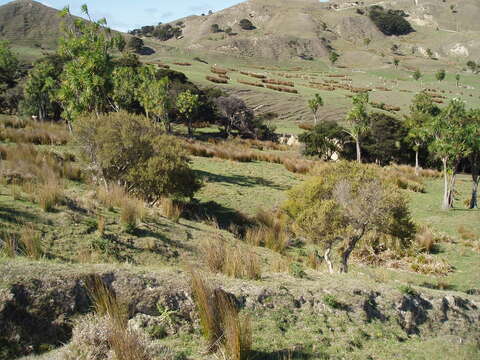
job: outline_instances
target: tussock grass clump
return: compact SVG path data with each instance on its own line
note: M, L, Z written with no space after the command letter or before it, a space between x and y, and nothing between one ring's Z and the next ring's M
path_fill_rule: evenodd
M445 276L454 270L454 267L450 264L444 259L440 258L427 254L420 254L413 258L407 259L410 263L410 267L413 271L424 274L433 275L441 275Z
M250 318L246 316L241 316L235 304L227 293L220 289L212 289L198 273L192 273L192 292L200 319L200 323L203 334L208 343L208 351L211 353L218 351L222 352L225 358L236 360L246 360L251 352L252 338L252 331Z
M160 207L163 215L168 218L178 223L179 220L183 212L183 205L169 198L162 198L160 202Z
M289 171L295 173L303 174L307 174L311 170L315 163L313 161L296 159L285 159L284 164L285 168Z
M19 241L23 249L25 256L32 259L37 260L43 256L42 241L41 234L30 224L26 224L23 228L20 233Z
M212 66L210 70L213 73L221 75L225 75L230 71L227 69L223 69L218 67Z
M433 232L429 227L423 226L417 232L415 239L417 245L420 250L428 253L432 253L435 250L436 246L438 240L436 236Z
M457 230L462 240L477 240L479 239L479 235L475 233L472 229L469 228L464 225L461 225Z
M17 254L18 248L18 238L15 234L8 232L2 232L4 233L0 233L0 244L1 246L0 250L0 255L6 257L11 258L15 258Z
M247 229L245 236L245 241L250 244L256 246L262 246L283 254L288 245L289 236L285 219L279 214L273 214L260 208L256 214L255 219L258 225Z
M61 204L65 197L64 192L63 184L58 178L52 177L42 184L35 190L35 194L36 200L42 210L46 212L52 212L57 205Z
M123 187L119 185L115 184L110 184L107 188L103 186L97 187L96 192L96 196L100 203L104 206L109 209L118 208L122 207L123 204L128 195Z
M106 340L106 344L114 353L117 360L148 360L152 359L151 352L148 348L149 346L147 339L138 332L128 326L128 309L126 305L118 300L116 296L113 292L103 281L97 274L86 277L85 282L88 294L92 302L96 314L104 319L108 329Z
M259 279L261 276L261 267L257 255L246 246L237 245L233 247L227 245L223 239L215 239L206 241L202 246L201 251L209 270L215 273L222 273L230 277L248 279Z
M140 204L138 200L130 198L125 198L122 204L120 215L122 224L124 225L126 231L129 232L135 230L138 224L142 217L142 204Z

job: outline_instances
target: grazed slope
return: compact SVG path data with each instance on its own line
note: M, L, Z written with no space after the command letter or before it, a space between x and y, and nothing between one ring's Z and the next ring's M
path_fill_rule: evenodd
M480 29L480 24L476 19L480 13L480 3L474 0L456 1L417 0L417 6L414 0L364 1L359 5L345 1L320 2L316 0L250 0L214 14L203 16L191 16L180 20L185 24L182 38L169 40L168 45L193 51L222 53L239 56L258 57L269 59L291 59L304 55L318 58L328 54L328 45L343 51L363 48L363 39L369 38L374 42L404 41L418 46L421 51L430 48L440 56L459 57L478 56L480 52L480 43L477 36ZM384 36L366 15L358 14L357 9L363 10L371 4L377 4L389 9L397 9L405 11L416 32L400 38ZM218 24L221 29L231 28L236 35L227 35L223 33L212 33L211 28L212 24ZM255 25L256 29L248 31L242 30L238 24L245 17ZM366 51L362 56L369 56Z

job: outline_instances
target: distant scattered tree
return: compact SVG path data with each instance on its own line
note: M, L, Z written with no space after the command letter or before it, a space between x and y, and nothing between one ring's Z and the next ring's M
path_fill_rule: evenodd
M217 24L212 24L211 27L211 31L214 33L218 33L222 31L219 25Z
M319 94L315 94L313 98L308 101L308 105L313 114L314 118L314 123L316 126L317 122L317 117L319 109L324 106L324 103L322 98Z
M400 48L399 45L395 44L393 44L391 48L391 50L394 54L398 52Z
M321 159L329 161L335 154L340 155L347 140L348 135L345 133L345 129L336 122L334 121L324 121L314 127L310 130L301 134L298 140L306 146L303 151L304 155L311 156L317 156Z
M176 106L178 111L186 122L188 128L188 132L189 136L192 136L192 118L195 114L199 107L199 95L193 94L190 90L186 90L188 91L183 92L177 97Z
M460 83L461 76L459 75L461 74L456 74L455 77L456 82L456 86L459 87Z
M254 131L253 126L254 114L253 110L248 107L242 99L232 96L219 96L215 101L216 106L222 118L222 122L226 136L230 136L233 130L237 130L241 133L246 134L253 135Z
M419 69L416 69L412 76L417 82L422 76L422 74Z
M324 257L330 272L334 273L334 267L332 261L332 256L337 249L339 256L339 271L343 273L348 272L348 262L351 255L360 241L365 240L371 244L378 242L388 248L388 239L392 239L402 249L409 248L415 233L415 226L410 218L407 201L400 191L392 184L382 180L377 168L371 165L364 165L351 162L334 163L324 164L313 170L313 176L291 190L288 194L288 199L283 207L285 211L294 224L295 232L315 245L323 247Z
M135 36L134 36L130 38L127 44L127 48L135 52L136 53L140 53L144 46L144 41L141 39Z
M255 29L255 27L250 20L246 19L241 19L239 23L240 27L244 30L251 30Z
M164 24L166 25L158 24L160 25L156 26L152 34L153 36L162 41L166 41L171 39L175 37L177 38L182 35L182 28L179 26L173 26L169 24Z
M227 27L225 30L225 33L229 34L228 35L232 34L233 29L231 27Z
M431 49L429 48L427 48L426 51L427 56L430 58L432 58L434 54L433 53Z
M398 58L395 58L393 61L395 67L397 70L400 62L400 60Z
M368 111L369 97L368 93L364 92L356 95L352 97L353 107L347 115L346 120L347 122L346 131L351 137L355 141L356 147L356 154L357 162L361 163L361 146L360 144L361 138L368 129L369 127L369 116Z
M471 73L475 73L477 70L478 65L477 64L475 61L471 60L469 60L466 64L468 68L473 72Z
M439 81L443 81L445 79L446 75L446 71L443 69L439 70L435 75L436 79Z
M329 55L329 59L332 65L334 65L338 60L340 56L339 54L334 51L331 51Z
M370 45L371 41L371 39L369 38L364 38L363 43L364 41L364 45L368 47Z
M415 31L412 27L410 23L405 19L406 15L404 12L400 11L390 10L386 10L379 6L371 6L369 12L369 16L372 21L382 33L388 36L397 35L395 36L405 35Z

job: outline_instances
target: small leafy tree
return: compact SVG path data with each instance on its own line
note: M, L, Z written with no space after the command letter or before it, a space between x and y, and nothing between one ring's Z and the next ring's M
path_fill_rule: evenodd
M62 58L57 56L50 56L37 61L29 74L24 89L24 108L28 113L37 115L40 121L46 120L51 113L55 117L59 116L60 107L56 100L56 96L60 86L60 77L64 62Z
M125 110L131 112L135 112L139 107L139 103L137 95L137 90L140 84L139 74L136 68L131 66L116 66L112 73L112 82L113 88L111 96L112 98L112 106L115 111Z
M361 147L360 143L362 135L368 130L369 126L369 116L368 112L369 96L367 92L363 92L352 97L353 106L349 113L347 114L346 121L347 122L346 131L351 137L355 142L356 146L357 162L361 163Z
M331 51L329 55L329 59L332 65L334 65L338 60L340 56L339 54L334 51Z
M189 136L192 136L192 118L195 114L199 107L199 95L193 93L189 90L181 93L177 98L176 106L178 111L181 115L187 124Z
M16 56L15 56L11 50L10 45L7 41L0 41L0 90L8 88L13 86L19 74L20 69L19 67L20 63Z
M178 141L174 137L163 134L161 130L144 117L123 112L115 112L107 115L95 116L85 116L78 119L76 127L75 138L81 149L82 158L89 163L90 167L105 184L112 182L120 184L129 192L140 197L152 205L158 202L161 197L167 196L186 197L191 198L200 187L200 183L195 174L189 167L187 155Z
M71 15L68 7L62 11L62 16L68 18L67 24L72 25L64 25L64 35L60 42L58 53L67 60L61 76L61 85L58 96L64 110L63 116L69 122L83 113L94 113L98 116L106 112L109 107L109 94L111 90L111 73L113 69L113 62L110 53L116 46L118 39L112 35L110 29L106 28L106 19L94 21L90 18L87 6L83 4L82 11L90 20L74 19Z
M303 151L304 155L311 156L318 156L320 159L329 160L336 154L338 155L342 152L344 144L347 142L345 129L337 123L333 121L325 121L315 126L312 130L305 132L299 136L299 141L306 145Z
M319 109L324 106L324 103L322 98L319 94L315 94L313 98L308 101L308 105L313 114L314 118L314 123L316 126L317 122L317 117Z
M411 143L414 151L415 151L415 172L418 177L420 168L419 159L419 152L421 148L426 142L428 138L428 126L430 123L433 116L437 116L441 110L435 105L431 96L424 92L421 92L415 96L410 107L410 114L406 119L405 124L408 130L407 141Z
M458 99L453 99L445 109L437 116L432 119L429 128L430 133L433 139L428 149L441 160L443 166L444 184L444 193L442 205L443 209L447 210L452 208L454 203L455 185L458 168L461 160L470 155L471 149L468 143L468 139L471 135L471 130L468 125L468 120L464 102Z
M422 74L419 69L416 69L412 76L414 79L414 80L418 81L422 76Z
M400 62L400 60L398 58L395 58L393 61L395 67L397 70Z
M431 49L429 48L427 48L426 51L427 56L430 58L432 58L434 54L433 53Z
M456 82L456 86L459 87L460 83L461 76L459 75L461 74L456 74L455 77Z
M443 69L439 70L435 75L436 79L439 81L443 81L445 79L446 75L446 71Z
M140 84L138 88L137 95L138 98L145 111L147 118L153 118L154 121L162 123L166 131L170 132L170 127L169 110L171 105L171 101L168 90L169 88L169 81L168 77L164 77L158 80L156 70L153 66L149 65L140 68L139 79L140 77Z
M367 238L381 242L388 237L405 249L409 246L415 231L415 227L410 218L407 201L396 187L380 178L377 167L349 162L339 162L321 166L313 170L314 176L294 188L289 192L287 201L284 205L284 209L293 223L293 229L312 243L323 247L325 259L329 267L330 273L334 271L331 257L332 251L337 250L339 254L340 272L347 272L349 259L357 244L363 239Z

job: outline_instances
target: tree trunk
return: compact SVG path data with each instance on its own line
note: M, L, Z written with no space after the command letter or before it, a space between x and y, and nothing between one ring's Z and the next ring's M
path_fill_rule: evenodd
M334 272L333 266L331 261L330 256L331 248L328 248L325 253L324 256L325 261L327 264L329 272L332 273Z
M450 209L454 207L455 193L455 186L457 171L455 168L454 172L451 177L450 180L448 195L448 208Z
M362 230L362 235L356 236L350 239L350 240L347 247L343 253L342 254L341 258L340 273L347 273L348 271L348 260L357 243L361 238L363 236L364 230Z
M449 208L449 185L447 167L447 160L448 159L444 158L442 160L443 165L444 179L444 193L442 207L444 210L448 210Z
M356 144L356 150L357 158L357 162L359 163L363 162L361 160L361 153L360 142L358 138L356 140L355 138Z
M193 135L192 126L192 122L191 117L189 117L187 122L188 126L188 136L191 138Z
M314 115L314 125L317 125L317 114L316 113L312 114Z
M478 187L480 178L479 175L479 168L480 154L476 154L471 156L471 161L472 183L472 192L469 209L474 209L478 208Z
M419 172L420 168L419 163L419 150L417 149L415 153L416 153L415 158L416 159L415 162L415 175L418 176L419 176Z

